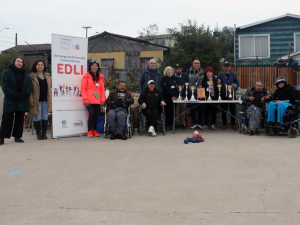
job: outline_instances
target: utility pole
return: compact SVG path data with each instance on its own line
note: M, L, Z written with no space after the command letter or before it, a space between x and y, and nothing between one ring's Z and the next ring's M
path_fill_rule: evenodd
M83 26L82 28L86 29L86 39L88 34L88 29L93 27L89 26L85 27Z
M15 41L15 46L17 46L17 34L16 32Z

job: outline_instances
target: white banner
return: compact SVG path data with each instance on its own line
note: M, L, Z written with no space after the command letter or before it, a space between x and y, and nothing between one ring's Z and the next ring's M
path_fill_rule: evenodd
M87 114L86 109L82 102L81 91L81 80L84 74L87 70L87 62L88 40L87 38L82 38L74 37L52 34L52 44L51 48L52 52L52 68L51 72L52 76L52 96L53 102L52 106L53 126L53 137L60 137L76 135L87 133Z

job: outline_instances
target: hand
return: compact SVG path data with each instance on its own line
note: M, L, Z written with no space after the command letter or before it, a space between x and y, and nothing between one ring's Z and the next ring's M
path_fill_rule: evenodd
M248 97L248 100L253 101L254 99L254 97Z
M31 103L29 104L31 108L34 107L34 103L33 102L29 102Z
M217 81L218 84L221 84L221 80L219 78Z
M269 99L271 96L271 95L269 95L265 97L267 98L265 99Z
M105 106L105 102L102 102L101 105L102 107Z
M176 98L174 97L172 97L171 100L172 101L176 100Z
M145 109L146 108L146 104L144 103L142 103L142 109Z
M164 105L165 105L167 104L163 101L161 101L161 106Z
M122 99L122 105L127 108L129 106L129 102L125 99Z
M261 103L264 103L264 97L261 98Z
M87 107L91 106L90 105L89 101L87 101L83 104Z

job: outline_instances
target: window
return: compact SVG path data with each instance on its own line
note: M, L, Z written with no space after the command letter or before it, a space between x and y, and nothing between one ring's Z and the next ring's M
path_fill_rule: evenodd
M262 35L240 35L239 38L239 58L257 58L255 57L264 58L269 58L270 56L270 37L267 33Z
M296 51L300 51L300 33L294 33L294 49L295 53Z

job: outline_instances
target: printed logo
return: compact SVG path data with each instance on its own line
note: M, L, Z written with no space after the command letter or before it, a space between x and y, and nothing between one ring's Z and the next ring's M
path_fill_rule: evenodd
M73 122L74 127L83 127L83 123L82 120L77 120L74 124Z
M67 121L66 120L62 120L62 128L68 128L67 125Z
M75 44L75 49L78 50L79 50L80 47L78 43L76 46Z

